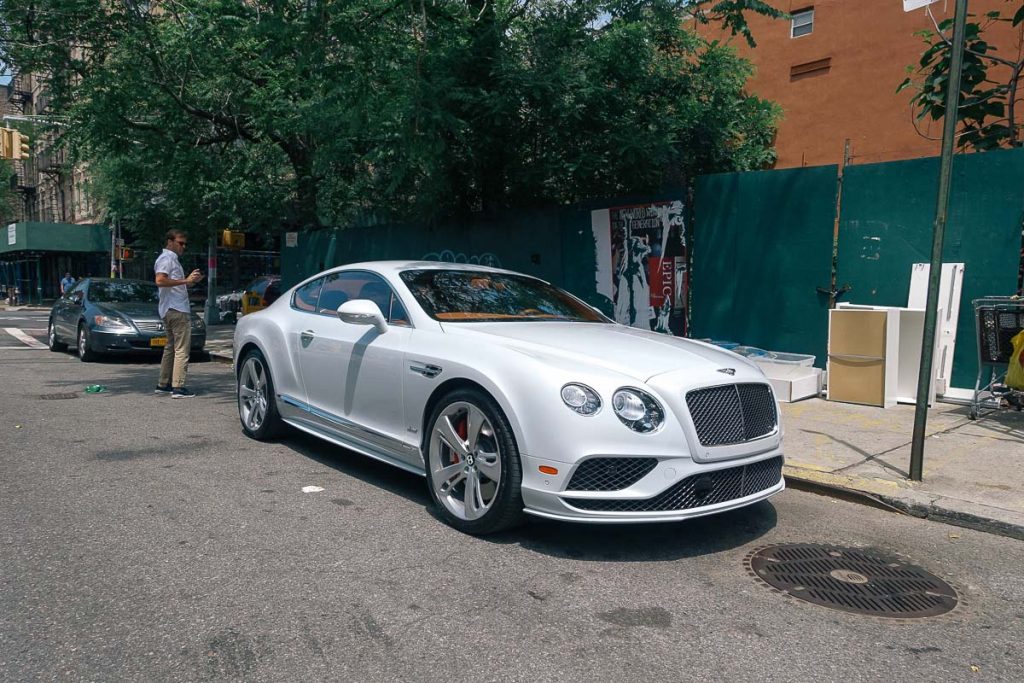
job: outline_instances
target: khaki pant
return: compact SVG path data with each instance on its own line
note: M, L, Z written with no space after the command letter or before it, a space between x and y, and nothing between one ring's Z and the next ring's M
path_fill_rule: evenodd
M164 324L167 334L167 343L164 348L160 371L159 386L171 385L174 389L185 386L191 345L191 315L171 308L164 318Z

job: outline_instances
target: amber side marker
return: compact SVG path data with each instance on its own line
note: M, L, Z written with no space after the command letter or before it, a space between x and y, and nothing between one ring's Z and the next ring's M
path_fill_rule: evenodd
M558 475L558 469L549 466L539 466L539 472L550 475Z

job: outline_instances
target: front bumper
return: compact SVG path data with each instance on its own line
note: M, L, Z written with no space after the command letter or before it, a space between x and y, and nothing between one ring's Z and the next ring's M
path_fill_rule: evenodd
M152 339L167 339L165 334L141 332L117 332L96 328L90 331L89 338L91 350L98 353L139 353L150 352L163 353L164 345L153 346ZM191 352L199 352L203 350L206 340L206 334L205 329L201 331L192 330L190 348Z
M525 512L550 519L596 523L629 523L675 521L719 513L753 504L777 494L786 488L782 473L783 456L781 448L746 458L714 463L696 463L690 457L658 458L656 466L635 483L619 490L567 490L574 468L553 476L539 473L539 466L550 465L550 461L522 455L523 479L522 492Z

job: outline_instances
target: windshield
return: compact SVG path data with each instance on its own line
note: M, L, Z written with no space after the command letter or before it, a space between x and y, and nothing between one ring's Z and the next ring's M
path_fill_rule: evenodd
M101 281L92 283L89 289L89 298L95 302L118 303L138 302L145 303L158 303L158 290L155 284L143 282L117 281Z
M401 272L401 277L423 309L436 320L445 322L542 321L609 322L603 316L571 295L537 279L512 274L457 270L413 270Z

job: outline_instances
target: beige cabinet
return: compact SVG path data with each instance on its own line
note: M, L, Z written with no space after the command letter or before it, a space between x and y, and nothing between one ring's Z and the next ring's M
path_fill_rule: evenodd
M890 360L895 357L888 345L897 331L889 329L896 324L895 315L889 310L835 309L830 311L828 359L828 400L879 406L894 405L895 378ZM888 391L891 383L893 392Z
M921 357L921 343L923 335L924 313L923 309L859 306L851 304L843 304L831 311L829 321L828 380L827 399L889 408L898 403L915 403ZM933 363L933 372L929 395L929 404L934 403L935 387L935 371L938 365Z

